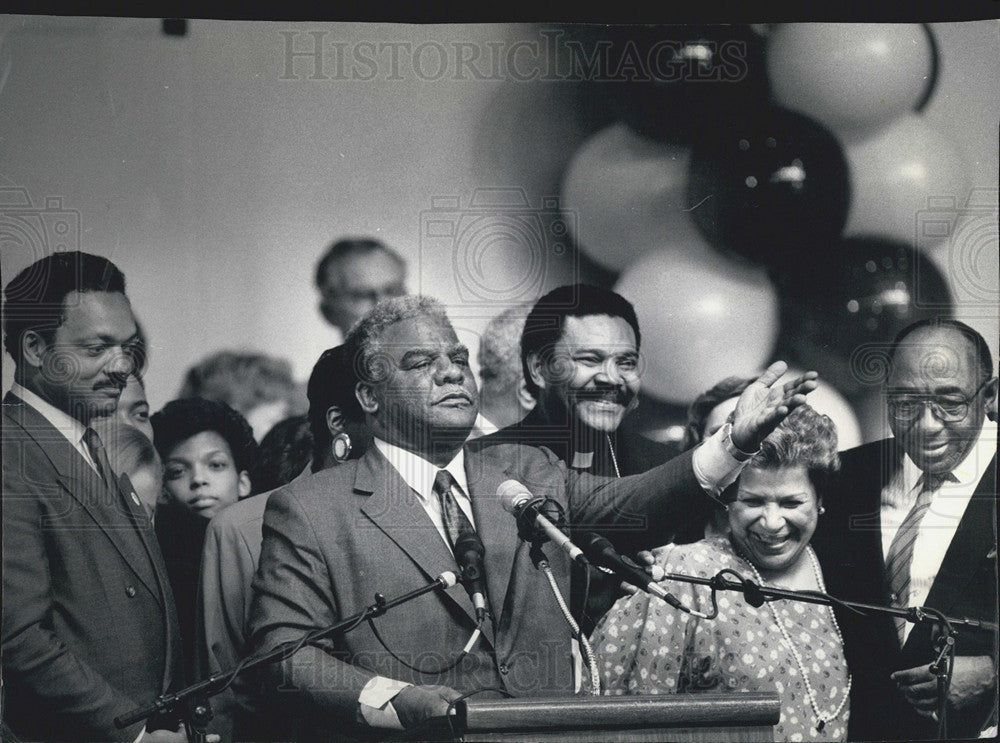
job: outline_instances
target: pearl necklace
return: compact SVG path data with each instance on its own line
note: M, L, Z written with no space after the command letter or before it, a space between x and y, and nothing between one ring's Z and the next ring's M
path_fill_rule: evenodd
M840 704L828 717L824 717L820 710L804 664L774 606L770 600L767 604L783 639L789 649L800 672L805 686L808 700L817 720L816 731L822 732L828 720L836 719L842 712L848 701L852 685L852 677L849 673L845 692ZM810 559L813 571L819 590L825 593L825 588L820 567L812 548L807 545L806 551ZM827 605L828 610L841 647L844 648L844 641L834 612L831 606ZM750 568L758 584L764 586L764 582L755 565L744 556L740 555Z

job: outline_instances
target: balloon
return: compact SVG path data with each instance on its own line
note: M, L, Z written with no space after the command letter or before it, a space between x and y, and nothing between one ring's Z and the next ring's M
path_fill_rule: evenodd
M873 137L851 143L845 152L849 166L852 196L852 203L844 232L845 236L880 236L910 244L917 240L923 245L934 244L935 233L923 230L917 235L917 227L926 212L935 210L935 205L943 201L960 204L964 203L971 187L969 168L955 145L916 114L909 114Z
M654 442L675 447L679 454L683 449L687 418L687 404L671 403L659 399L642 390L639 395L639 405L635 411L626 416L621 427L621 431L635 431L642 437Z
M906 112L920 107L925 101L934 78L935 52L929 29L923 24L807 23L780 24L771 30L766 45L766 69L773 97L781 105L811 117L839 135L856 136L884 126Z
M710 253L701 259L676 251L655 251L641 256L621 275L615 290L635 305L644 341L641 352L643 390L664 400L686 404L721 378L761 366L770 357L778 331L778 298L763 269L749 268Z
M603 81L619 117L643 135L674 143L686 143L708 123L724 120L768 98L762 29L742 24L692 25L617 26L606 29L603 40L606 44L607 80Z
M826 130L806 117L779 109L767 109L725 125L711 127L694 143L687 201L693 218L712 244L753 260L768 262L809 241L838 237L843 227L849 204L847 164L837 141Z
M796 267L790 263L774 275L782 300L778 357L800 366L818 371L821 377L846 395L853 397L881 383L887 360L887 349L897 333L912 322L934 316L952 316L952 300L946 281L932 261L902 243L875 239L849 239L817 249L813 260Z
M838 436L838 450L843 451L864 444L860 423L852 405L836 388L824 379L819 379L817 388L807 395L807 403L819 413L830 417L836 427ZM778 383L785 383L803 374L805 370L791 367Z
M697 230L685 209L687 173L690 156L688 148L662 144L640 136L624 124L618 123L602 130L589 139L574 155L563 179L561 202L564 211L572 217L568 221L576 244L597 263L619 272L641 253L652 248L681 244L692 245L702 242L696 237Z

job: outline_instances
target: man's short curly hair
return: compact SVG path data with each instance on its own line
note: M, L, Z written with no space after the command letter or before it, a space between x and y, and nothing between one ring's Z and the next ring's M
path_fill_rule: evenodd
M379 303L355 324L345 340L345 363L351 364L358 380L370 383L384 381L389 370L379 352L379 339L386 329L397 322L419 317L427 317L438 321L451 328L451 323L441 302L431 297L422 295L409 295L401 297L391 298Z
M172 400L150 418L154 433L154 441L161 458L165 461L178 444L198 434L207 431L215 432L227 442L238 471L247 471L254 484L259 461L259 449L250 426L242 415L226 404L197 397Z

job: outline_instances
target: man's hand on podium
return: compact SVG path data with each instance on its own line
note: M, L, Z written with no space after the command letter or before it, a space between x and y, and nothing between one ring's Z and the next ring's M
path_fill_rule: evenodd
M392 700L392 704L403 727L408 730L432 718L438 718L446 716L450 703L458 699L462 695L450 687L439 685L413 685L403 688Z

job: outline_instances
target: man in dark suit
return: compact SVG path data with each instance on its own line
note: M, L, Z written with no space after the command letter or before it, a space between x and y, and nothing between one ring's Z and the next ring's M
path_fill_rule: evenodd
M5 288L4 344L16 363L15 384L3 401L3 609L2 654L5 722L19 738L35 741L184 741L183 733L160 729L154 720L118 730L113 719L153 700L179 680L177 620L163 562L148 516L127 481L121 484L90 421L113 412L132 367L132 351L138 335L121 272L103 257L76 252L52 254L20 272Z
M520 359L527 390L538 403L522 420L494 434L493 439L549 448L567 467L600 476L615 477L638 474L674 457L678 452L643 437L634 428L623 426L639 402L641 368L639 356L641 337L637 316L631 303L613 291L588 284L558 286L539 299L528 314L521 337ZM621 594L619 579L592 567L589 576L574 571L573 612L588 635ZM709 499L701 499L701 516L693 508L684 521L703 522L708 515ZM585 577L589 577L586 597L583 589Z
M589 525L628 549L660 544L671 527L707 499L704 487L715 491L737 477L743 454L703 449L631 478L603 478L567 468L549 450L506 441L479 439L464 444L478 413L478 394L467 356L440 304L425 297L406 297L382 302L357 324L346 341L360 378L356 392L374 440L364 457L281 488L270 496L264 516L264 539L250 616L251 646L265 651L364 610L378 591L389 598L409 591L456 567L455 536L475 529L483 544L488 615L479 638L464 657L459 653L477 627L473 603L459 590L429 594L340 636L303 649L270 674L278 693L315 734L371 736L374 728L410 727L442 714L459 694L492 687L517 696L572 695L577 686L568 628L544 573L533 566L528 546L519 540L514 519L505 513L496 494L501 483L513 479L562 505L572 523ZM813 373L780 388L774 384L786 367L779 363L752 386L737 411L731 439L745 451L753 449L815 386ZM551 545L546 550L555 581L563 593L569 588L570 559Z
M929 319L904 329L892 345L885 391L892 437L842 453L842 472L824 500L826 511L814 542L821 558L829 592L840 598L883 606L927 606L951 616L995 623L993 629L958 628L947 715L949 737L975 737L996 724L997 592L996 541L996 416L997 382L989 349L980 335L960 321ZM936 656L933 627L838 610L853 678L849 738L860 740L935 738L936 734L937 683L928 668Z

